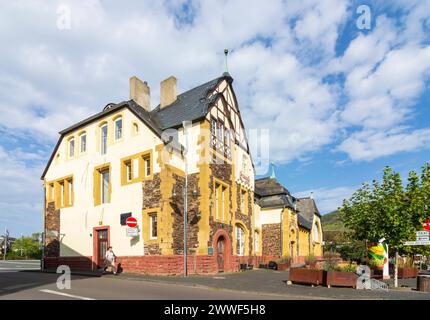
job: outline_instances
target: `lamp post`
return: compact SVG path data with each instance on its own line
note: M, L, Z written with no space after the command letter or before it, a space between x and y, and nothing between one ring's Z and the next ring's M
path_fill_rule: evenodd
M183 243L184 265L184 277L187 277L187 240L187 235L188 213L188 191L187 193L188 185L188 158L187 160L188 153L188 128L191 124L191 121L183 121L184 135L185 141L184 164L185 177L184 194L184 236Z

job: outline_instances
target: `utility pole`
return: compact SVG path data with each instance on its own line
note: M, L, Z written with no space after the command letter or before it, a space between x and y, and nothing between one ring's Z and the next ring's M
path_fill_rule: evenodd
M188 152L188 128L192 123L189 121L183 121L184 134L185 142L184 165L185 176L184 195L184 236L183 243L184 265L184 277L187 277L188 272L187 271L187 232L188 216L187 218L188 212L188 190L187 192L188 186L188 158L187 160Z
M5 232L3 242L5 243L3 243L4 245L3 260L6 260L7 245L8 241L8 232L5 226Z

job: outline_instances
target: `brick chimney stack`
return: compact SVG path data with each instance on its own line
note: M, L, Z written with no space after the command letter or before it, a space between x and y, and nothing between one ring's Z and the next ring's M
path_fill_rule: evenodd
M141 80L135 76L134 76L130 78L130 99L132 99L138 104L144 108L148 111L150 111L151 107L150 106L150 89L146 81Z
M177 81L177 80L174 76L170 76L170 77L160 82L160 108L163 108L171 104L176 101L177 97L176 87Z

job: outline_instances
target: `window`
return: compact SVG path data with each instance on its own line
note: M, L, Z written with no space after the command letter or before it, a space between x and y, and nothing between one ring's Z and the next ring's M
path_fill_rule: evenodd
M137 123L133 123L133 132L134 134L138 134L139 130L138 124Z
M245 235L244 231L241 226L236 226L236 251L238 256L244 256L245 252Z
M229 159L231 159L231 133L229 129L226 129L225 132L224 139L225 147L224 145L225 153L225 157Z
M219 183L215 183L215 203L214 207L215 211L215 219L218 220L222 221L226 221L228 217L228 191L227 187Z
M100 148L102 156L103 155L105 155L107 150L107 140L108 128L107 124L104 124L101 128L101 144Z
M254 231L254 252L258 252L259 250L259 233L256 231Z
M115 120L115 140L118 140L122 138L122 117L120 117Z
M101 182L101 203L108 203L109 201L109 170L107 169L105 169L100 172Z
M315 223L312 230L312 239L314 242L318 242L320 241L319 238L320 238L319 235L319 230L318 225L319 224Z
M151 165L150 156L147 156L143 158L144 162L145 177L147 177L151 175Z
M222 154L224 154L224 124L220 121L218 121L217 136L217 145L216 147L218 152L219 152Z
M156 239L157 237L157 215L155 214L150 214L149 217L150 235L150 239Z
M80 136L80 153L85 153L86 151L86 133L82 133Z
M67 206L72 206L73 202L73 179L68 179L67 182Z
M246 208L245 203L246 192L242 190L241 190L240 194L241 194L240 198L241 202L241 212L244 213L246 212Z
M69 141L69 157L72 158L74 157L75 143L74 137L73 139L72 137Z
M216 135L216 125L217 127L216 120L213 118L211 118L210 126L211 136L211 146L212 148L216 148L216 140L217 142Z
M60 207L64 207L65 205L65 188L64 181L60 181L62 182L59 182L60 190Z
M99 166L94 169L94 181L93 185L94 189L93 190L94 204L95 206L106 203L109 203L111 198L111 183L110 168L110 164L105 164L100 166Z
M126 171L126 181L129 182L133 179L133 173L131 160L128 160L124 162L125 167Z

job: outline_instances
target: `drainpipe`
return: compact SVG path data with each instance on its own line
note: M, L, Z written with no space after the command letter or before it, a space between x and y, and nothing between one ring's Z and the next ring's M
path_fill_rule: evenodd
M187 193L188 185L188 158L187 160L188 152L188 128L191 124L191 122L189 121L183 121L184 134L185 140L185 154L184 158L185 174L184 199L184 235L183 244L184 266L184 277L187 277L188 273L187 266L187 232L188 216L187 218L188 212L188 191Z

